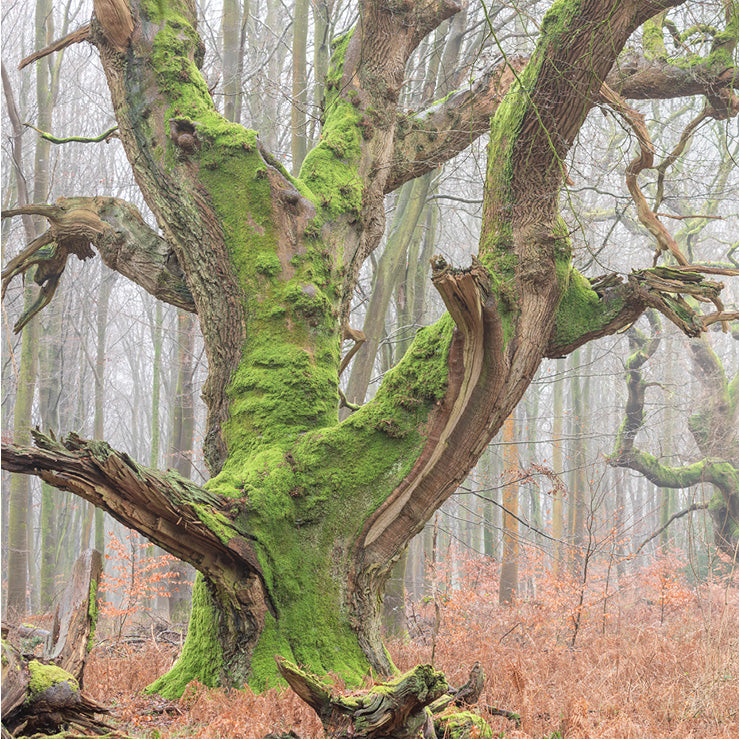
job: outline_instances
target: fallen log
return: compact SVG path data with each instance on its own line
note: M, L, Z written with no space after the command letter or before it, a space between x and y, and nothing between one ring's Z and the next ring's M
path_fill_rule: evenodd
M113 731L113 727L98 718L96 714L108 714L107 708L82 693L78 682L70 673L55 665L36 659L28 659L22 655L7 641L2 641L2 701L3 727L10 736L27 736L36 732L57 733L63 726L79 731L94 732L98 735Z
M316 711L329 739L439 739L452 736L456 739L484 739L493 737L491 728L483 718L467 709L478 701L484 686L484 673L479 662L473 665L468 682L458 690L450 688L443 674L429 665L420 665L395 679L354 694L335 696L320 679L279 656L276 660L281 674L299 697Z

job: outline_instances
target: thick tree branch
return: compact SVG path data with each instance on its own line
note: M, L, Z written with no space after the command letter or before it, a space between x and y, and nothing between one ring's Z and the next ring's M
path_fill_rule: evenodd
M631 53L617 63L606 78L606 84L622 97L637 100L665 99L703 95L719 89L739 89L739 78L734 67L719 69L709 60L704 60L694 65L676 64L663 59L650 59Z
M735 276L738 270L694 265L680 267L659 267L633 271L625 282L616 274L606 275L589 281L573 269L555 317L555 326L546 351L547 357L562 357L588 342L616 332L631 324L650 306L665 316L689 337L697 337L713 322L733 320L734 313L723 311L719 297L724 284L706 280L702 273L718 275ZM698 300L717 304L719 313L704 315L696 311L682 296L690 296Z
M19 70L44 57L61 50L71 45L89 40L90 36L90 25L89 23L40 50L35 52L22 60L18 66Z
M23 315L14 328L16 333L51 300L65 268L68 257L74 255L83 260L93 256L90 243L96 248L105 264L142 287L155 297L190 312L195 312L195 305L176 258L166 241L147 225L134 205L116 198L98 197L60 198L54 205L30 205L2 212L2 218L23 215L41 215L49 221L49 229L7 264L2 274L3 295L13 277L26 272L32 265L36 267L35 280L41 287L41 295L32 308Z
M147 538L175 556L190 563L206 575L222 573L224 566L231 571L248 570L258 573L260 569L250 543L242 537L223 513L224 501L171 470L162 472L139 465L127 454L115 451L105 442L84 440L72 433L60 441L35 431L33 436L36 447L23 447L12 444L2 444L2 468L11 472L36 475L57 489L66 490L94 504L127 526L135 529Z
M513 70L520 72L528 60L518 56L509 64L498 64L477 80L467 89L459 90L424 111L399 115L398 119L392 168L385 187L385 192L391 192L405 182L429 172L466 149L471 143L489 130L490 118L515 79Z
M398 133L395 139L394 163L386 184L386 192L391 192L405 182L434 169L463 151L470 143L489 130L489 119L514 80L511 68L518 72L524 68L529 58L517 57L492 67L468 89L460 90L426 110L401 114L398 119ZM739 75L734 67L718 67L714 56L698 59L692 64L680 64L665 58L649 59L642 55L631 52L613 66L606 79L606 84L624 99L666 99L702 95L711 99L739 88ZM712 110L714 117L722 115L718 110Z

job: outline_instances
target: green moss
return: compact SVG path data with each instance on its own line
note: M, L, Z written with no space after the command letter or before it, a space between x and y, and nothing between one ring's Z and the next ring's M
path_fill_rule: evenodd
M203 577L198 574L193 587L192 613L183 649L172 670L146 688L146 692L159 694L166 698L175 699L180 697L185 688L194 679L209 687L214 687L221 684L223 665L223 653L217 637L218 629L218 617Z
M190 503L191 507L195 510L196 514L201 521L206 525L209 530L213 531L224 544L228 544L233 538L239 536L239 532L234 527L231 521L225 516L208 505L195 503Z
M423 423L446 390L449 348L454 326L448 315L435 325L421 331L401 363L387 375L374 400L341 424L310 430L294 439L287 449L280 434L255 454L230 454L223 471L208 484L212 492L243 497L244 513L233 525L248 528L262 568L266 588L280 618L268 617L253 657L252 687L259 688L278 679L273 657L277 653L320 674L335 670L356 684L370 669L351 627L346 601L347 554L366 519L409 472L424 445ZM266 368L291 366L290 374L298 374L311 368L309 357L285 356L281 349L273 353L266 346L261 361ZM258 381L268 382L270 372ZM238 415L240 400L234 403Z
M276 679L275 652L321 673L334 670L357 683L369 668L353 630L346 595L348 553L367 518L407 474L424 445L424 423L446 390L449 348L454 326L449 317L421 332L401 364L388 374L374 401L340 425L338 421L338 372L341 342L337 318L342 267L321 242L322 225L327 219L358 219L362 204L361 183L357 173L362 143L356 99L342 82L344 56L351 36L338 40L329 74L322 139L305 159L298 181L289 177L279 163L260 151L255 133L223 119L214 109L197 67L199 39L175 4L167 9L148 7L162 25L155 38L152 58L173 125L194 131L199 145L186 153L170 142L159 154L162 166L176 175L178 167L197 167L202 190L209 198L222 225L225 242L242 294L247 330L240 360L226 390L230 412L221 429L229 454L221 472L208 483L209 494L240 499L232 520L216 512L211 500L187 500L201 520L226 544L235 536L248 536L256 550L268 595L278 617L268 615L253 656L252 682L259 688ZM193 614L183 652L172 671L149 688L170 697L178 696L192 678L214 686L231 670L219 642L220 616L200 579L193 594ZM270 188L277 178L267 168L273 167L314 205L317 213L305 235L285 250ZM191 204L184 202L183 218Z
M449 713L445 713L434 717L434 728L437 736L443 736L449 739L492 739L493 735L491 728L483 718L469 711L457 711Z
M272 277L278 274L282 268L279 258L275 253L265 253L257 256L255 260L255 268L257 272L268 277Z
M64 682L68 683L74 692L80 692L79 684L75 678L70 674L56 665L49 665L43 664L36 660L31 660L28 665L30 676L30 681L28 687L28 695L25 702L29 704L36 700L42 693L54 685Z
M642 44L646 59L657 59L670 65L682 69L695 69L699 66L705 70L704 74L720 74L725 70L735 66L734 52L739 36L739 5L735 2L729 5L730 13L725 29L714 33L710 51L707 55L687 52L676 57L667 52L664 42L663 29L665 13L661 13L645 23L642 28ZM698 26L687 29L680 37L684 41L698 29L703 33L713 31L710 27Z
M91 579L90 588L88 598L88 615L90 619L90 631L88 639L87 648L88 652L92 651L94 644L94 638L96 630L98 615L98 604L97 599L98 583L96 579Z
M663 59L667 58L667 51L664 43L663 24L665 13L663 12L645 22L642 27L642 45L645 57L648 59Z
M609 322L623 308L623 302L615 299L607 308L590 285L589 281L576 270L568 265L558 269L563 292L555 320L554 344L558 346L567 346L590 332L595 331Z
M358 217L362 206L362 182L358 175L358 166L361 155L362 136L361 125L362 114L352 102L350 88L342 89L343 68L346 51L352 36L353 30L336 40L326 82L326 94L324 102L324 122L319 143L307 155L301 167L299 178L312 192L321 207L323 215L333 220L343 215Z

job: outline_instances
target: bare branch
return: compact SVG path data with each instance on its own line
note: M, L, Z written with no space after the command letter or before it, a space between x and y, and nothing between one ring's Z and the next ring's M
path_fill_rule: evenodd
M176 258L166 241L146 224L135 206L121 199L101 197L60 198L54 205L38 204L25 206L2 212L2 218L23 215L41 215L49 221L51 227L9 263L3 272L3 296L9 280L34 266L38 267L34 278L41 288L39 299L21 318L13 329L17 331L50 301L66 266L68 257L74 255L83 260L93 256L90 244L94 245L106 265L138 284L155 297L190 312L195 312L195 305Z
M702 503L694 503L687 508L672 515L664 525L663 525L640 544L638 548L634 552L632 556L637 556L647 544L665 531L670 526L672 522L690 513L700 510L706 510L709 505L707 501Z
M654 262L655 266L660 253L669 251L679 264L687 266L688 262L673 238L648 205L638 183L638 175L645 169L652 168L654 160L654 147L645 124L643 115L630 106L604 83L600 93L604 100L624 119L634 132L640 145L640 154L629 163L626 172L626 182L636 206L639 220L657 240L657 249Z
M514 71L521 71L528 60L522 57L510 60L510 65L498 64L466 89L456 92L424 111L404 114L399 117L395 140L394 165L386 183L385 192L391 192L405 182L425 174L457 155L489 129L491 116L515 79Z
M90 36L90 24L87 24L82 27L25 58L18 64L18 69L20 70L34 62L51 54L64 49L69 46L78 43L89 40Z

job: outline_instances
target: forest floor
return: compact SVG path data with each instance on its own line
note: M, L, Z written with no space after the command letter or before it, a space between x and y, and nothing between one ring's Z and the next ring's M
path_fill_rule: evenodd
M630 587L621 577L618 590L609 595L607 582L617 580L614 572L586 590L581 606L577 584L545 579L527 580L528 595L512 606L497 606L495 574L477 564L456 575L456 587L436 596L442 617L439 632L433 637L433 599L409 612L409 638L388 643L395 664L402 670L430 660L433 648L435 666L445 672L451 685L461 686L476 659L483 664L487 683L480 703L521 714L521 727L482 711L498 737L592 739L739 737L739 587L719 581L696 589L663 567L634 574ZM246 691L210 689L191 684L179 702L142 695L142 689L171 666L178 649L151 639L145 642L107 641L92 651L85 674L85 691L113 708L114 723L130 734L147 739L195 737L202 739L262 739L268 732L294 730L304 739L321 737L319 720L291 691L272 689L258 696Z

